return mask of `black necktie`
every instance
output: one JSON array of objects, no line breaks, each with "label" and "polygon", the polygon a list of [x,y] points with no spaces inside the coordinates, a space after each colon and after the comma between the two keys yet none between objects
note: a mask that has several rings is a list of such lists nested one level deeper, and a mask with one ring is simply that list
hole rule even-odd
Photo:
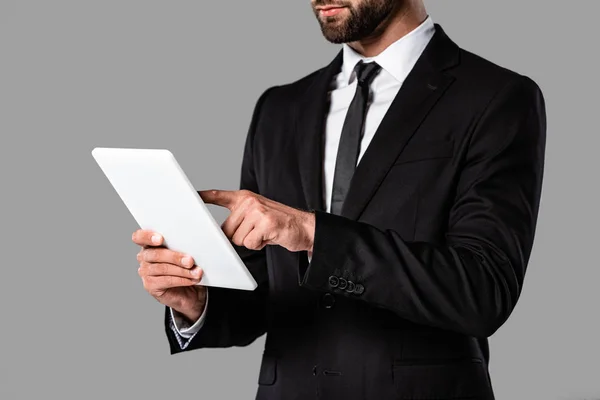
[{"label": "black necktie", "polygon": [[366,63],[359,61],[355,68],[357,80],[357,86],[355,95],[350,105],[343,125],[341,137],[336,160],[331,203],[331,214],[341,214],[343,203],[347,194],[357,164],[363,132],[369,93],[370,84],[381,68],[377,63],[373,62]]}]

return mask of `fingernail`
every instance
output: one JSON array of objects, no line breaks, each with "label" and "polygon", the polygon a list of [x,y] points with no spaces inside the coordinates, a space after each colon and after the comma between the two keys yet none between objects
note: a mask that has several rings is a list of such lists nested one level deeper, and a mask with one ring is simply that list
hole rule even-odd
[{"label": "fingernail", "polygon": [[160,241],[161,239],[159,235],[153,235],[151,239],[154,244],[160,244]]},{"label": "fingernail", "polygon": [[192,260],[190,256],[185,256],[183,257],[182,258],[182,264],[185,266],[189,266],[193,265],[192,262]]},{"label": "fingernail", "polygon": [[193,275],[198,276],[200,275],[200,268],[195,268],[191,271]]}]

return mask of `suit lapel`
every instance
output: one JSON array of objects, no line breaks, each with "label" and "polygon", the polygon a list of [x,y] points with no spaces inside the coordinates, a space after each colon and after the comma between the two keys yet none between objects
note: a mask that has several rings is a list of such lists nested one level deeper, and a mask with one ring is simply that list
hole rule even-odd
[{"label": "suit lapel", "polygon": [[[358,219],[373,196],[396,159],[427,115],[455,78],[445,72],[458,63],[459,48],[445,33],[440,25],[436,24],[436,32],[405,81],[392,103],[355,171],[341,215],[354,219]],[[308,209],[324,210],[323,191],[324,132],[329,103],[328,97],[331,83],[334,77],[340,70],[343,59],[341,50],[329,65],[316,72],[309,86],[301,97],[295,111],[295,136],[301,182]]]},{"label": "suit lapel", "polygon": [[340,51],[329,65],[316,72],[314,79],[301,98],[295,113],[296,147],[298,151],[298,162],[302,186],[308,209],[319,210],[325,210],[323,199],[323,168],[324,146],[324,132],[329,103],[328,97],[331,83],[333,78],[340,70],[342,63],[342,52]]},{"label": "suit lapel", "polygon": [[421,123],[455,78],[443,72],[458,62],[458,47],[445,34],[441,27],[436,24],[436,32],[404,83],[392,103],[361,160],[354,174],[342,211],[343,216],[353,219],[358,219],[397,158]]}]

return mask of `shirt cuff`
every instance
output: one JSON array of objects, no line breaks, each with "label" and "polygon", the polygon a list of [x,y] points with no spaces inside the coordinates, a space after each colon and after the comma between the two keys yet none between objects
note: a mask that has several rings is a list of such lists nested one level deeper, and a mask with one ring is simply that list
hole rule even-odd
[{"label": "shirt cuff", "polygon": [[190,326],[186,319],[178,312],[170,308],[171,315],[171,319],[173,322],[173,327],[176,333],[183,338],[188,339],[192,338],[202,327],[206,318],[206,315],[208,303],[208,293],[207,291],[206,296],[205,304],[203,312],[199,318],[194,324]]}]

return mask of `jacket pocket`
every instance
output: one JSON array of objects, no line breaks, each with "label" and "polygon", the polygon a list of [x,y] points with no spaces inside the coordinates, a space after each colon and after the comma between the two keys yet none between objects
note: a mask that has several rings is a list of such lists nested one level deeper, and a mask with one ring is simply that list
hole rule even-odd
[{"label": "jacket pocket", "polygon": [[274,356],[264,355],[261,363],[258,380],[259,385],[273,385],[276,380],[277,360]]},{"label": "jacket pocket", "polygon": [[454,142],[451,140],[420,140],[417,142],[409,143],[405,149],[401,153],[397,160],[395,161],[394,165],[431,159],[448,158],[452,157],[454,153]]},{"label": "jacket pocket", "polygon": [[488,378],[487,369],[480,359],[461,359],[435,363],[427,363],[420,360],[414,363],[409,362],[393,363],[393,379],[398,399],[407,400],[439,400],[462,399],[484,399],[493,398],[491,395],[492,391]]}]

